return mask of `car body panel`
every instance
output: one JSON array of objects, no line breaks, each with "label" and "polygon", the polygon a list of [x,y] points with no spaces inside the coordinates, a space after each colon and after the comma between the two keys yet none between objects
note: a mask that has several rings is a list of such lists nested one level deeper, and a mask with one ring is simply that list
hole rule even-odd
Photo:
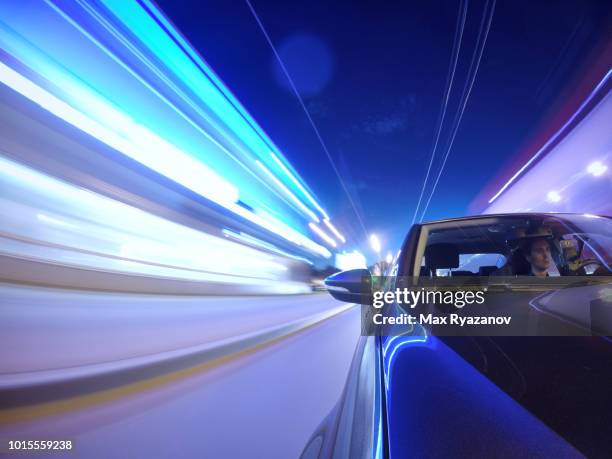
[{"label": "car body panel", "polygon": [[[383,448],[369,448],[365,457],[585,457],[608,457],[612,448],[612,425],[609,414],[612,404],[607,402],[612,384],[612,340],[604,336],[464,336],[442,337],[428,336],[424,329],[415,328],[409,334],[377,337],[375,341],[380,365],[382,394],[378,411],[384,415],[385,425],[382,431]],[[525,313],[546,315],[567,321],[571,327],[592,325],[594,310],[609,323],[607,298],[609,286],[582,284],[580,278],[572,277],[572,289],[562,285],[563,278],[552,278],[547,291],[518,283],[511,301],[523,301],[526,307]],[[399,277],[421,276],[421,261],[430,229],[471,226],[505,217],[554,220],[571,214],[527,214],[485,215],[442,220],[412,226],[390,272]],[[321,457],[344,457],[334,447]],[[489,284],[506,282],[502,277],[489,277]],[[585,214],[579,218],[599,218]],[[580,307],[569,308],[569,302]],[[403,285],[396,282],[391,288]],[[372,424],[368,430],[376,431]]]},{"label": "car body panel", "polygon": [[412,336],[388,337],[383,341],[388,421],[388,437],[390,457],[548,457],[570,458],[583,457],[580,453],[499,388],[438,338],[429,336],[421,340]]}]

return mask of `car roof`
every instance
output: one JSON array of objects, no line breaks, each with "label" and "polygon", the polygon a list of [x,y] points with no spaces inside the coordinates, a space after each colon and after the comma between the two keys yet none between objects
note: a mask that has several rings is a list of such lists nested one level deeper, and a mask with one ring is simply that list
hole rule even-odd
[{"label": "car roof", "polygon": [[[491,218],[511,217],[520,218],[549,217],[560,216],[583,216],[585,214],[564,212],[523,212],[521,213],[506,213],[486,214],[482,214],[470,216],[456,217],[429,221],[421,223],[423,225],[451,222],[455,222]],[[611,218],[611,217],[603,215],[597,215],[598,217]]]}]

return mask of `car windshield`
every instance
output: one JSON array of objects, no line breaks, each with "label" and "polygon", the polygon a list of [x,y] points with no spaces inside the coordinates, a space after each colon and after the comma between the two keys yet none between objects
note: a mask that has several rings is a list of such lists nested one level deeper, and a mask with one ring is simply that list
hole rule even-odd
[{"label": "car windshield", "polygon": [[612,273],[612,218],[587,215],[546,215],[518,216],[490,217],[435,223],[425,226],[426,242],[421,260],[421,276],[478,276],[505,275],[509,276],[530,275],[559,276],[582,275],[608,275]]}]

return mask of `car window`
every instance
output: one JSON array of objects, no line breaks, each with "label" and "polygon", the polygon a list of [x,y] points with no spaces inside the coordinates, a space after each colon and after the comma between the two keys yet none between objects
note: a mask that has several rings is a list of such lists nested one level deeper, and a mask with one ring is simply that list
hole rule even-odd
[{"label": "car window", "polygon": [[482,276],[499,275],[503,276],[540,275],[552,276],[581,275],[599,275],[612,273],[612,224],[607,217],[596,218],[589,216],[522,216],[492,217],[434,223],[426,226],[420,269],[420,276]]},{"label": "car window", "polygon": [[437,269],[436,274],[438,277],[455,275],[460,274],[466,274],[479,275],[488,269],[493,270],[503,267],[507,263],[507,258],[503,254],[497,253],[477,253],[475,254],[459,254],[459,265],[457,268],[445,269]]},{"label": "car window", "polygon": [[583,266],[587,275],[594,274],[601,265],[608,268],[612,265],[612,261],[610,252],[605,250],[606,247],[612,247],[612,238],[601,235],[571,234],[565,234],[560,242],[562,248],[569,263]]}]

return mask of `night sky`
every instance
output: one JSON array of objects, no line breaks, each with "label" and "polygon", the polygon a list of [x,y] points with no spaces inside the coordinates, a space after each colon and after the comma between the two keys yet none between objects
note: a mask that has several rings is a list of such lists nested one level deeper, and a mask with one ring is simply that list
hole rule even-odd
[{"label": "night sky", "polygon": [[[398,248],[411,222],[430,156],[449,65],[459,10],[459,1],[384,2],[268,1],[255,0],[251,2],[288,68],[370,232],[379,233],[385,250]],[[587,70],[593,53],[610,38],[612,2],[579,1],[498,1],[478,74],[438,189],[425,216],[425,220],[464,215],[471,201],[490,180],[510,165],[526,141],[542,125],[568,89]],[[341,230],[349,237],[348,249],[365,242],[365,236],[335,174],[296,97],[291,90],[246,3],[239,1],[219,0],[206,2],[166,0],[157,3],[213,68],[301,174]],[[474,49],[485,1],[470,1],[453,91],[429,185],[437,173]]]}]

